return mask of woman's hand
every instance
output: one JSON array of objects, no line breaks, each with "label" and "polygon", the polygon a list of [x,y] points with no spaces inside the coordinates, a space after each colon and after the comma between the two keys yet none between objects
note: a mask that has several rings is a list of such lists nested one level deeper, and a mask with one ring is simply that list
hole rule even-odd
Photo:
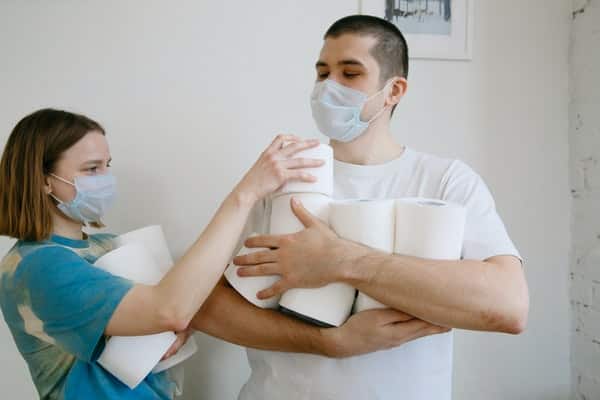
[{"label": "woman's hand", "polygon": [[278,189],[288,181],[295,180],[310,182],[316,181],[315,177],[303,169],[320,167],[324,164],[324,160],[293,158],[298,152],[320,145],[318,139],[308,140],[302,140],[298,137],[293,135],[278,135],[241,180],[234,190],[253,201],[259,200]]},{"label": "woman's hand", "polygon": [[176,340],[162,357],[161,361],[165,360],[176,354],[179,350],[187,341],[193,332],[193,328],[189,328],[185,330],[177,333],[176,334],[177,338]]}]

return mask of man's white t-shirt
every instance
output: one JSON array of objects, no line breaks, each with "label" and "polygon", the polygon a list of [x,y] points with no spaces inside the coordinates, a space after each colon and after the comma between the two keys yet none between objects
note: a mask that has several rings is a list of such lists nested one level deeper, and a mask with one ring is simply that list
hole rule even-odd
[{"label": "man's white t-shirt", "polygon": [[[248,381],[241,390],[239,400],[304,400],[311,399],[376,400],[447,400],[451,399],[453,334],[449,333],[425,337],[407,343],[397,348],[349,358],[335,359],[314,355],[246,349],[252,373]],[[468,209],[462,258],[481,260],[498,255],[512,255],[520,257],[496,211],[494,201],[487,187],[479,175],[461,161],[441,158],[406,148],[400,157],[384,164],[363,166],[334,161],[335,199],[390,199],[406,197],[422,197],[440,199],[464,205]],[[262,208],[262,216],[254,217],[256,231],[266,232],[266,222],[270,207],[268,202]]]}]

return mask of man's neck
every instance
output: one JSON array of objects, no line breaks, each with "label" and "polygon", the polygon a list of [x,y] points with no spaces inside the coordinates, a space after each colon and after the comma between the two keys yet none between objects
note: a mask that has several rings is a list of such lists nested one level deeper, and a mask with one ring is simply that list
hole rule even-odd
[{"label": "man's neck", "polygon": [[380,121],[380,124],[372,124],[367,131],[353,141],[345,143],[331,139],[330,144],[334,151],[334,158],[339,161],[360,165],[371,165],[382,164],[397,158],[404,152],[405,147],[395,141],[391,134],[389,126],[389,121]]}]

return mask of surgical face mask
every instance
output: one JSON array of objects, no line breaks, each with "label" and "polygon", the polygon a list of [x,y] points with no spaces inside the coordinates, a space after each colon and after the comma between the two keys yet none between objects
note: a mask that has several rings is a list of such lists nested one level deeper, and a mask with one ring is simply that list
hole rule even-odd
[{"label": "surgical face mask", "polygon": [[99,222],[101,218],[111,206],[116,196],[116,178],[110,174],[101,175],[83,176],[76,177],[73,183],[65,179],[54,174],[49,174],[59,180],[75,187],[76,193],[75,198],[68,202],[63,201],[59,199],[51,193],[50,194],[58,203],[57,208],[67,216],[74,220],[79,221],[87,225],[94,222]]},{"label": "surgical face mask", "polygon": [[349,142],[355,139],[363,133],[375,119],[376,119],[386,110],[385,106],[368,121],[363,121],[359,118],[366,102],[384,92],[385,90],[392,81],[388,81],[381,90],[371,96],[359,91],[340,84],[330,78],[316,83],[311,96],[311,102],[312,114],[318,128],[323,134],[335,140],[343,142]]}]

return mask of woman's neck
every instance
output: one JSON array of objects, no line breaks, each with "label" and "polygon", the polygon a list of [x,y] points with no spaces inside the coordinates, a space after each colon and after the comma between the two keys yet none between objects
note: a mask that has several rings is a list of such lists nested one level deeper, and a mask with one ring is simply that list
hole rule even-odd
[{"label": "woman's neck", "polygon": [[84,239],[83,225],[81,223],[68,219],[64,216],[53,212],[53,234],[71,239],[78,240]]}]

